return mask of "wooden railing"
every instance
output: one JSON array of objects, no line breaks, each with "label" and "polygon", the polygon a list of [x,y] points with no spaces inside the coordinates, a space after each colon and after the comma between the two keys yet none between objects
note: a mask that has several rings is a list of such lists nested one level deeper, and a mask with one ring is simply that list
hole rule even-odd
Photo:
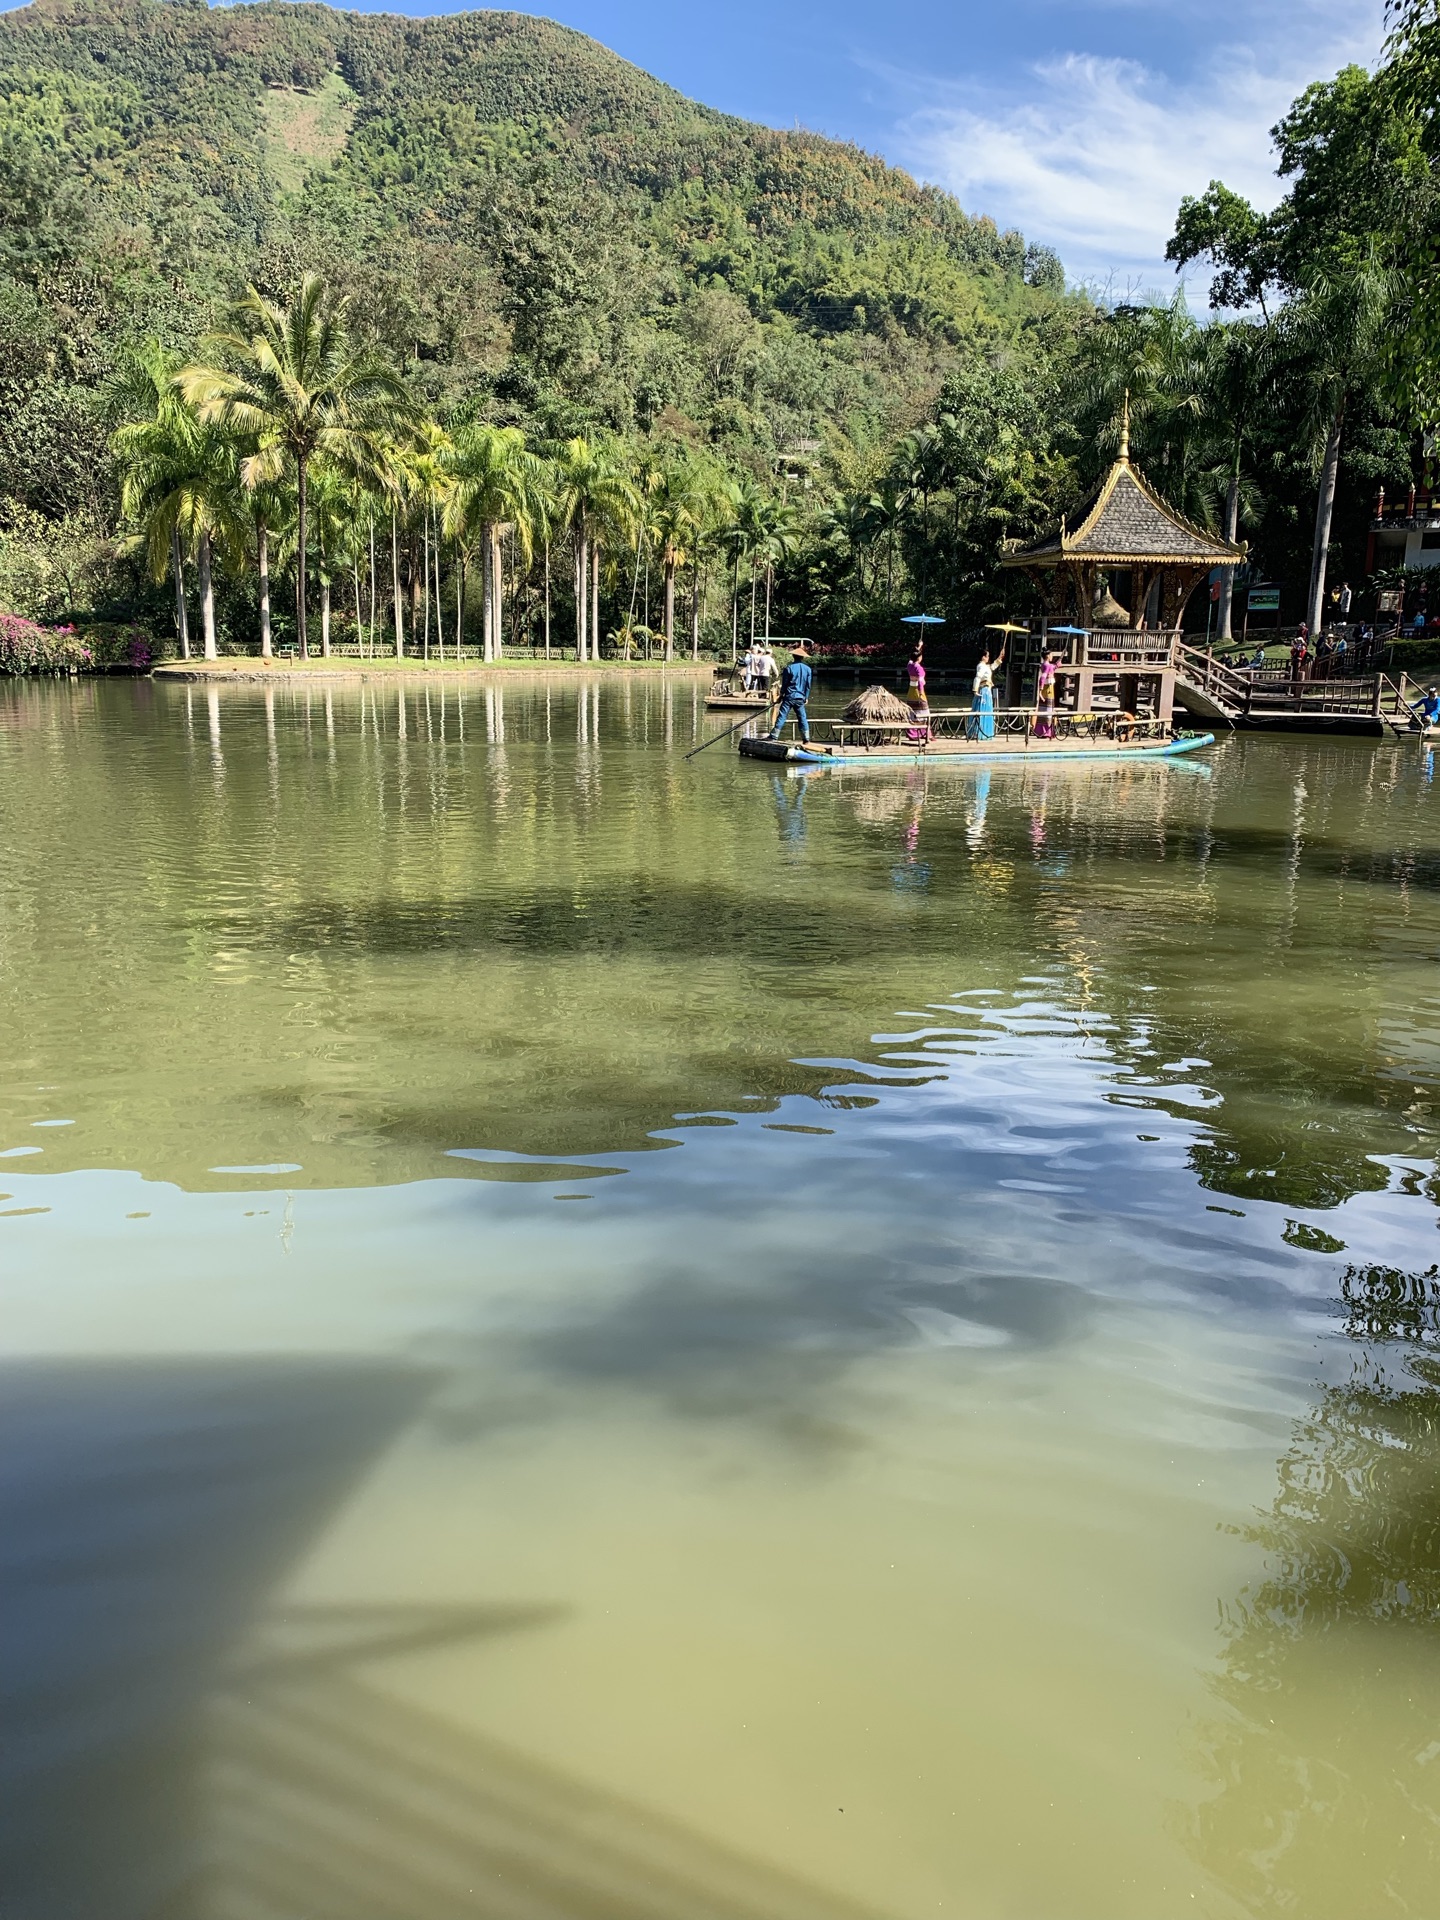
[{"label": "wooden railing", "polygon": [[1341,677],[1332,671],[1321,675],[1297,674],[1285,668],[1236,670],[1215,659],[1211,654],[1181,645],[1177,664],[1180,680],[1203,691],[1231,718],[1291,715],[1344,715],[1380,719],[1409,718],[1409,707],[1401,688],[1385,674]]},{"label": "wooden railing", "polygon": [[1250,675],[1239,671],[1206,652],[1177,641],[1176,650],[1176,666],[1181,677],[1207,694],[1219,705],[1236,713],[1248,712],[1252,683]]},{"label": "wooden railing", "polygon": [[[1033,708],[1003,708],[992,713],[993,737],[1032,738],[1040,719],[1050,723],[1054,732],[1041,738],[1108,739],[1124,741],[1169,736],[1171,723],[1155,717],[1141,717],[1119,712],[1043,711]],[[925,718],[866,721],[819,720],[811,723],[815,731],[828,734],[841,744],[880,746],[902,741],[922,749],[929,742],[979,737],[970,733],[978,718],[973,708],[931,709]]]}]

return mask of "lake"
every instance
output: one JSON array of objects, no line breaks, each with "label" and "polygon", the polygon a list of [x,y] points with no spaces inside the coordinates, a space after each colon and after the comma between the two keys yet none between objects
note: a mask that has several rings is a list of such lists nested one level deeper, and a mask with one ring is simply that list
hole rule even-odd
[{"label": "lake", "polygon": [[1174,764],[793,772],[688,748],[711,731],[689,677],[258,689],[117,682],[0,685],[0,1277],[4,1283],[0,1538],[7,1588],[4,1837],[10,1920],[1095,1920],[1433,1913],[1440,1867],[1440,1297],[1434,1102],[1440,1053],[1440,821],[1430,753],[1417,744],[1239,736]]}]

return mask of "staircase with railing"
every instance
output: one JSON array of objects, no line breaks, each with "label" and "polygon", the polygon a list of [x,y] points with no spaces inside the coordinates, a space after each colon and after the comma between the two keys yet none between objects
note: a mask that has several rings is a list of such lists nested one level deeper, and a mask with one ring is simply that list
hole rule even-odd
[{"label": "staircase with railing", "polygon": [[1413,716],[1402,686],[1380,672],[1343,678],[1331,672],[1324,676],[1298,675],[1284,667],[1237,670],[1205,651],[1177,639],[1175,648],[1176,702],[1188,712],[1206,720],[1302,723],[1349,719],[1407,726]]}]

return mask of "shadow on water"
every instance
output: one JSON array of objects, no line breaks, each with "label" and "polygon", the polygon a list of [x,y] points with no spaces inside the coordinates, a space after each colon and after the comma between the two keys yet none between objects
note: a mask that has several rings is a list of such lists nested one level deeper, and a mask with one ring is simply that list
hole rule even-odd
[{"label": "shadow on water", "polygon": [[11,1920],[180,1912],[175,1903],[199,1867],[204,1713],[226,1658],[273,1588],[376,1454],[415,1416],[432,1382],[418,1371],[376,1367],[197,1361],[191,1364],[36,1364],[6,1369],[0,1415],[0,1556],[6,1593],[6,1629],[1,1646],[6,1740],[3,1780],[3,1881]]},{"label": "shadow on water", "polygon": [[214,1710],[211,1776],[214,1857],[204,1898],[194,1911],[207,1920],[670,1920],[865,1920],[849,1902],[724,1849],[670,1820],[394,1700],[337,1665],[323,1672],[269,1679],[224,1693]]},{"label": "shadow on water", "polygon": [[845,1903],[743,1859],[672,1823],[388,1697],[365,1676],[377,1660],[548,1626],[568,1613],[559,1603],[273,1607],[274,1592],[382,1451],[421,1412],[438,1378],[419,1369],[323,1362],[197,1362],[12,1366],[0,1397],[0,1551],[7,1622],[0,1653],[6,1750],[0,1784],[0,1873],[6,1920],[568,1920],[861,1920]]},{"label": "shadow on water", "polygon": [[1249,1915],[1351,1920],[1362,1914],[1432,1915],[1440,1882],[1440,1728],[1434,1716],[1434,1671],[1440,1651],[1440,1273],[1351,1266],[1344,1276],[1345,1334],[1362,1346],[1344,1382],[1324,1387],[1279,1464],[1279,1490],[1272,1509],[1245,1535],[1265,1552],[1264,1574],[1222,1613],[1226,1644],[1214,1691],[1222,1712],[1200,1729],[1202,1773],[1212,1790],[1190,1827],[1193,1852]]}]

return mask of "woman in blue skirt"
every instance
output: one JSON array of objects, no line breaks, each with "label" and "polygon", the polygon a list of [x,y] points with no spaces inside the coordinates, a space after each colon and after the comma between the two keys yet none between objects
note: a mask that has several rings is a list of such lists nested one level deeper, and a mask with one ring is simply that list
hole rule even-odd
[{"label": "woman in blue skirt", "polygon": [[1003,664],[1004,646],[992,662],[988,649],[982,653],[973,681],[971,714],[966,727],[967,737],[972,740],[988,741],[995,737],[993,678],[995,671]]}]

